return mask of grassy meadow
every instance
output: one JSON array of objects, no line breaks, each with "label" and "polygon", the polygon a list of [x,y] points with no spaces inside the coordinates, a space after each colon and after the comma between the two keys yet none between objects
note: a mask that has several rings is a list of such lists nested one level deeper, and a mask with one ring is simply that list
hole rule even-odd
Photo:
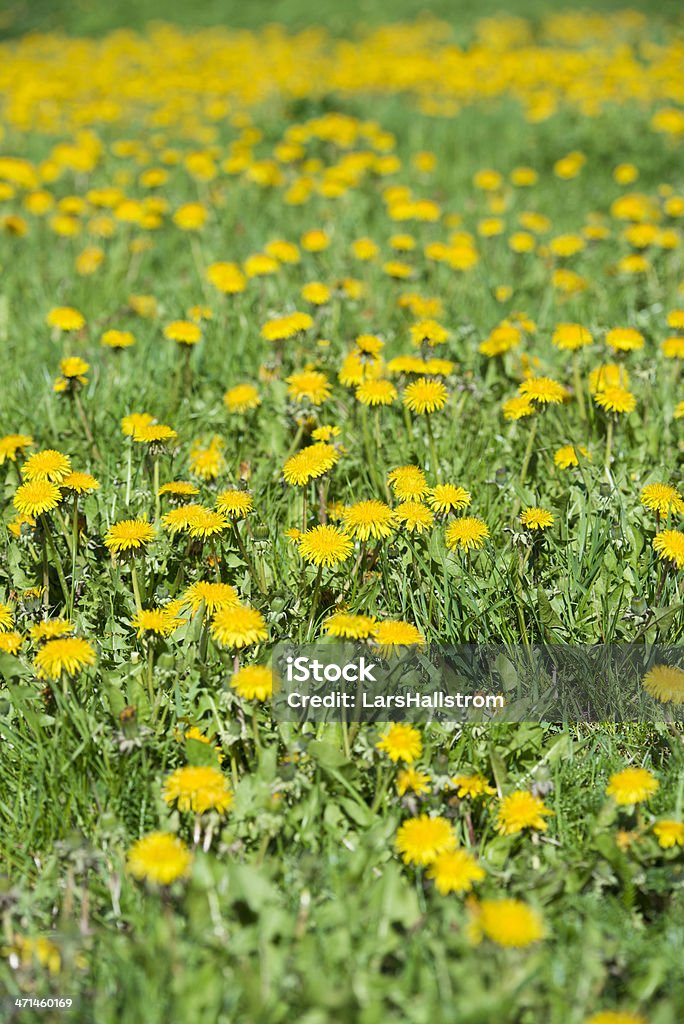
[{"label": "grassy meadow", "polygon": [[[684,25],[676,5],[550,10],[541,3],[436,5],[322,4],[281,0],[271,5],[16,4],[0,17],[0,1018],[9,1022],[287,1024],[677,1024],[684,1015],[684,750],[680,722],[684,675],[676,660],[683,620],[684,263],[683,256]],[[372,652],[446,644],[662,645],[672,652],[640,681],[641,722],[621,690],[596,696],[605,723],[294,724],[273,718],[271,652],[278,641],[313,642],[325,637],[363,641]]]}]

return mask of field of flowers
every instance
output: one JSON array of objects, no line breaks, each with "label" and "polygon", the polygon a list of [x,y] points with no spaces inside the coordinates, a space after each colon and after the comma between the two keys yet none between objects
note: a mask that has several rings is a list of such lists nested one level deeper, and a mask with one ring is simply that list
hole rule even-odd
[{"label": "field of flowers", "polygon": [[295,26],[185,28],[163,23],[93,36],[20,33],[0,44],[0,1018],[4,1021],[286,1024],[676,1024],[684,1018],[684,749],[680,724],[684,668],[659,663],[642,680],[650,721],[634,722],[621,689],[596,696],[605,724],[326,724],[279,722],[271,714],[273,644],[348,637],[384,651],[439,643],[678,644],[683,632],[684,296],[684,28],[631,11],[486,17],[459,23],[427,17],[336,32]]}]

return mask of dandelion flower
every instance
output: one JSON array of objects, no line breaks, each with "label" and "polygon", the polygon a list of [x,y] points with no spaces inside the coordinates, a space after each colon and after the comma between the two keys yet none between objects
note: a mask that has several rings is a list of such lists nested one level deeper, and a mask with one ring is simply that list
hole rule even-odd
[{"label": "dandelion flower", "polygon": [[36,643],[72,634],[75,627],[71,621],[61,618],[55,618],[42,621],[32,626],[30,630],[30,635],[33,642]]},{"label": "dandelion flower", "polygon": [[422,377],[407,386],[403,393],[402,402],[408,409],[419,415],[428,414],[441,410],[446,404],[448,397],[448,391],[443,383],[426,377]]},{"label": "dandelion flower", "polygon": [[464,850],[458,849],[439,853],[429,866],[427,872],[427,877],[434,880],[436,888],[440,894],[446,895],[452,892],[459,893],[465,893],[470,891],[475,883],[483,880],[486,874],[484,870],[470,853]]},{"label": "dandelion flower", "polygon": [[214,810],[223,815],[232,805],[234,797],[226,778],[219,769],[211,766],[187,766],[176,769],[166,780],[162,792],[163,799],[169,804],[175,803],[179,811],[201,814]]},{"label": "dandelion flower", "polygon": [[541,376],[539,377],[531,377],[521,383],[519,390],[520,394],[529,400],[543,405],[548,404],[560,404],[568,398],[568,392],[560,383],[548,377]]},{"label": "dandelion flower", "polygon": [[684,568],[684,533],[676,530],[667,530],[657,533],[652,542],[652,546],[662,560],[666,560],[672,562],[679,569]]},{"label": "dandelion flower", "polygon": [[642,504],[648,509],[660,515],[666,516],[671,512],[679,514],[684,513],[684,501],[676,488],[664,483],[654,483],[646,486],[642,491],[640,499]]},{"label": "dandelion flower", "polygon": [[71,463],[69,457],[53,449],[47,449],[35,453],[28,458],[22,467],[22,475],[29,480],[44,480],[59,484],[71,471]]},{"label": "dandelion flower", "polygon": [[607,332],[606,337],[606,344],[615,351],[631,351],[643,349],[644,344],[644,337],[639,331],[633,328],[615,328]]},{"label": "dandelion flower", "polygon": [[309,401],[312,405],[319,406],[330,396],[331,390],[327,376],[319,371],[311,369],[290,375],[287,379],[289,396],[297,402]]},{"label": "dandelion flower", "polygon": [[399,771],[396,780],[396,788],[399,796],[403,796],[409,791],[414,793],[419,796],[430,792],[430,778],[428,774],[412,767],[408,767]]},{"label": "dandelion flower", "polygon": [[100,488],[100,483],[90,474],[79,471],[72,471],[62,480],[60,486],[77,494],[86,494],[91,493]]},{"label": "dandelion flower", "polygon": [[409,465],[393,469],[387,476],[387,481],[399,501],[414,500],[420,500],[428,494],[429,490],[423,470],[416,466]]},{"label": "dandelion flower", "polygon": [[212,637],[219,645],[239,649],[256,644],[268,638],[268,633],[265,621],[261,613],[250,606],[240,605],[226,605],[218,609],[213,617],[210,629]]},{"label": "dandelion flower", "polygon": [[526,396],[515,396],[503,403],[502,408],[503,415],[507,420],[515,421],[534,414],[535,408]]},{"label": "dandelion flower", "polygon": [[193,483],[186,481],[177,480],[171,481],[160,486],[158,493],[160,496],[168,494],[173,497],[189,497],[199,494],[199,488]]},{"label": "dandelion flower", "polygon": [[562,323],[557,325],[552,336],[552,343],[561,350],[574,351],[592,343],[592,335],[588,329],[577,323]]},{"label": "dandelion flower", "polygon": [[544,818],[554,813],[546,807],[542,799],[527,791],[521,790],[510,794],[501,800],[497,814],[497,829],[501,835],[516,835],[526,828],[537,829],[544,832],[547,828],[547,824]]},{"label": "dandelion flower", "polygon": [[196,615],[203,603],[205,608],[205,614],[208,616],[212,615],[221,608],[235,607],[240,604],[237,592],[234,587],[226,583],[200,580],[188,587],[181,597],[181,606],[189,606],[191,615]]},{"label": "dandelion flower", "polygon": [[520,514],[520,519],[523,525],[531,530],[541,531],[546,529],[552,525],[554,521],[554,516],[548,511],[540,507],[529,507]]},{"label": "dandelion flower", "polygon": [[0,632],[3,632],[12,628],[14,620],[12,611],[9,605],[0,602]]},{"label": "dandelion flower", "polygon": [[132,332],[123,330],[112,329],[104,332],[100,340],[101,346],[119,350],[133,346],[136,342]]},{"label": "dandelion flower", "polygon": [[190,518],[188,529],[189,536],[193,538],[205,540],[221,533],[227,529],[228,525],[228,521],[220,512],[205,508],[201,508],[193,512]]},{"label": "dandelion flower", "polygon": [[163,637],[169,636],[181,623],[164,608],[154,608],[150,609],[142,609],[131,619],[131,624],[136,631],[139,639],[147,634],[152,634]]},{"label": "dandelion flower", "polygon": [[17,454],[23,451],[24,448],[29,447],[34,443],[31,435],[13,434],[0,438],[0,466],[7,460],[16,462]]},{"label": "dandelion flower", "polygon": [[367,639],[372,633],[376,624],[375,617],[339,611],[334,613],[325,620],[322,627],[324,632],[331,636],[353,639]]},{"label": "dandelion flower", "polygon": [[62,493],[56,485],[45,479],[35,479],[21,485],[17,490],[13,499],[14,506],[22,515],[32,517],[41,515],[54,509],[62,499]]},{"label": "dandelion flower", "polygon": [[147,413],[132,413],[122,418],[121,423],[122,432],[124,436],[133,437],[139,429],[152,423],[155,418]]},{"label": "dandelion flower", "polygon": [[430,865],[440,854],[455,849],[457,842],[451,823],[442,817],[432,817],[425,814],[406,820],[397,831],[395,845],[405,864],[414,864],[418,866]]},{"label": "dandelion flower", "polygon": [[133,434],[133,441],[140,444],[147,444],[151,446],[160,448],[167,442],[173,440],[177,437],[176,431],[171,427],[165,424],[150,423],[148,424],[142,424],[136,428]]},{"label": "dandelion flower", "polygon": [[483,935],[498,945],[505,947],[522,948],[541,940],[545,933],[543,921],[540,915],[526,903],[515,899],[498,899],[496,900],[484,900],[471,906],[472,919],[470,932],[474,940],[479,941]]},{"label": "dandelion flower", "polygon": [[47,641],[38,652],[34,661],[37,676],[41,679],[59,679],[62,674],[73,676],[77,674],[84,668],[95,663],[95,652],[86,639],[75,637],[65,637]]},{"label": "dandelion flower", "polygon": [[412,726],[401,723],[393,723],[376,744],[376,749],[386,753],[392,762],[404,761],[408,764],[412,764],[420,757],[423,748],[421,734],[419,730]]},{"label": "dandelion flower", "polygon": [[390,405],[397,399],[397,390],[390,380],[382,378],[370,379],[363,382],[356,388],[355,395],[358,401],[363,405],[373,407],[386,405]]},{"label": "dandelion flower", "polygon": [[356,503],[345,508],[343,514],[344,525],[347,532],[361,541],[366,541],[370,538],[381,539],[390,536],[394,523],[394,515],[389,506],[379,500],[369,500]]},{"label": "dandelion flower", "polygon": [[304,532],[299,540],[299,550],[305,560],[318,566],[332,567],[349,558],[353,548],[352,542],[346,534],[336,527],[331,525],[318,525]]},{"label": "dandelion flower", "polygon": [[467,797],[472,798],[476,798],[483,795],[495,795],[496,791],[482,774],[477,773],[472,775],[462,774],[456,776],[452,778],[451,783],[457,790],[457,796],[461,799]]},{"label": "dandelion flower", "polygon": [[664,703],[684,704],[684,671],[677,666],[661,665],[655,665],[644,677],[643,684],[646,691],[649,695]]},{"label": "dandelion flower", "polygon": [[647,1020],[641,1015],[623,1011],[601,1011],[586,1019],[585,1024],[648,1024]]},{"label": "dandelion flower", "polygon": [[471,495],[468,491],[461,487],[448,483],[437,485],[431,488],[427,499],[434,512],[444,514],[454,511],[461,510],[469,506],[472,500]]},{"label": "dandelion flower", "polygon": [[198,324],[188,320],[177,320],[172,322],[165,327],[163,332],[165,338],[175,341],[179,344],[190,346],[194,346],[201,340],[202,332]]},{"label": "dandelion flower", "polygon": [[150,833],[134,843],[127,853],[127,870],[136,878],[161,885],[168,885],[188,875],[192,862],[192,854],[182,841],[174,834],[157,831]]},{"label": "dandelion flower", "polygon": [[271,670],[268,666],[252,665],[240,668],[234,675],[231,681],[231,686],[242,699],[264,701],[271,697],[273,690],[273,679]]},{"label": "dandelion flower", "polygon": [[163,528],[169,532],[173,537],[177,533],[189,531],[193,522],[200,513],[206,511],[202,505],[195,503],[189,503],[171,510],[162,516],[161,521]]},{"label": "dandelion flower", "polygon": [[627,414],[632,412],[636,406],[636,401],[635,397],[631,392],[624,388],[617,386],[615,387],[609,387],[594,394],[594,402],[606,411],[618,414]]},{"label": "dandelion flower", "polygon": [[254,385],[247,383],[243,383],[233,387],[225,392],[223,400],[229,412],[234,413],[244,413],[258,407],[262,403],[257,389]]},{"label": "dandelion flower", "polygon": [[105,546],[111,551],[116,553],[140,550],[156,536],[155,528],[143,519],[120,521],[112,525],[107,532],[104,539]]},{"label": "dandelion flower", "polygon": [[339,454],[333,445],[321,441],[302,449],[288,460],[283,468],[283,476],[288,484],[296,486],[303,486],[313,479],[320,477],[330,470],[339,461]]},{"label": "dandelion flower", "polygon": [[609,782],[605,793],[612,797],[618,805],[632,805],[646,800],[659,789],[659,781],[646,769],[638,767],[629,767],[610,776]]},{"label": "dandelion flower", "polygon": [[654,824],[653,831],[661,848],[665,849],[672,848],[676,845],[684,847],[684,822],[675,820],[662,819]]},{"label": "dandelion flower", "polygon": [[85,318],[78,310],[72,307],[65,306],[52,308],[47,315],[46,320],[47,325],[63,332],[69,332],[81,330],[85,325]]},{"label": "dandelion flower", "polygon": [[421,533],[430,530],[434,522],[434,516],[431,510],[425,505],[419,502],[413,501],[406,501],[400,503],[394,513],[396,521],[401,524],[410,532]]},{"label": "dandelion flower", "polygon": [[222,454],[224,442],[217,434],[207,445],[197,442],[193,443],[190,452],[190,468],[192,473],[204,480],[214,480],[225,468],[225,461]]},{"label": "dandelion flower", "polygon": [[554,462],[557,467],[561,469],[573,468],[579,466],[579,455],[590,460],[591,456],[587,448],[583,446],[564,445],[554,453]]},{"label": "dandelion flower", "polygon": [[250,513],[254,508],[252,495],[249,492],[233,489],[222,492],[217,498],[216,505],[219,512],[228,517],[234,519],[239,519],[244,517]]},{"label": "dandelion flower", "polygon": [[416,626],[402,620],[384,620],[376,624],[373,633],[373,638],[376,644],[382,648],[383,652],[388,654],[394,651],[397,647],[410,646],[424,646],[425,642],[424,636]]},{"label": "dandelion flower", "polygon": [[13,631],[7,632],[0,632],[0,652],[16,655],[19,651],[25,639],[18,633]]},{"label": "dandelion flower", "polygon": [[486,540],[490,535],[489,529],[486,523],[477,517],[464,517],[451,522],[446,531],[446,543],[448,548],[452,549],[459,548],[466,551],[481,548]]}]

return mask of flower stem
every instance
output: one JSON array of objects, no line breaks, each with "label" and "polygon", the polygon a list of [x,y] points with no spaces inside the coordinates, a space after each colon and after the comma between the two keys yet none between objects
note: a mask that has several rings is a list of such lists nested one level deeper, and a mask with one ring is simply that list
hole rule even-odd
[{"label": "flower stem", "polygon": [[584,395],[583,384],[580,370],[579,357],[577,351],[573,355],[573,374],[575,390],[578,402],[580,417],[583,421],[586,420],[586,409]]},{"label": "flower stem", "polygon": [[131,564],[131,578],[137,613],[142,612],[142,606],[139,583],[136,568],[134,564]]},{"label": "flower stem", "polygon": [[440,483],[441,477],[439,462],[437,456],[434,438],[431,423],[431,419],[429,415],[426,415],[426,423],[429,442],[431,459],[436,480]]},{"label": "flower stem", "polygon": [[321,580],[322,576],[323,566],[319,565],[314,587],[311,611],[307,631],[307,638],[308,638],[312,630],[319,601]]},{"label": "flower stem", "polygon": [[69,606],[68,616],[70,619],[73,615],[73,611],[75,598],[76,576],[76,565],[78,549],[78,497],[75,493],[72,517],[72,542],[71,547],[72,561],[71,584]]},{"label": "flower stem", "polygon": [[612,453],[614,423],[612,417],[608,419],[606,435],[605,466],[606,477],[607,477],[609,484],[613,482],[610,468]]},{"label": "flower stem", "polygon": [[68,609],[69,606],[69,590],[67,586],[62,562],[55,544],[54,538],[46,515],[42,515],[41,520],[48,547],[50,548],[60,583],[65,604]]},{"label": "flower stem", "polygon": [[538,422],[536,418],[535,419],[530,430],[521,468],[520,479],[520,483],[521,487],[524,486],[532,454],[534,442],[536,437]]}]

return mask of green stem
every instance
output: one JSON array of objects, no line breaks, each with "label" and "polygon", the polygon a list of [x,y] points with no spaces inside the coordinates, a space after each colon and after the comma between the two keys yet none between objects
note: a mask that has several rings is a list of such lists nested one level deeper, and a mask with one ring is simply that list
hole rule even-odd
[{"label": "green stem", "polygon": [[153,465],[153,483],[155,507],[154,514],[154,520],[156,525],[159,524],[160,517],[161,497],[159,492],[160,488],[160,477],[159,458],[154,458]]},{"label": "green stem", "polygon": [[69,589],[67,586],[62,562],[56,546],[48,520],[47,515],[42,515],[41,520],[45,536],[52,555],[60,583],[65,604],[68,609],[69,606]]},{"label": "green stem", "polygon": [[148,641],[147,660],[147,674],[146,672],[148,696],[151,712],[154,707],[154,689],[153,684],[154,662],[154,657],[153,644]]},{"label": "green stem", "polygon": [[142,604],[139,583],[136,568],[134,564],[131,564],[131,577],[136,609],[139,614],[142,610]]},{"label": "green stem", "polygon": [[536,437],[538,422],[537,418],[535,417],[529,434],[521,468],[520,479],[520,483],[521,487],[524,486],[532,454],[534,442]]},{"label": "green stem", "polygon": [[579,356],[576,351],[573,355],[573,374],[575,390],[578,402],[580,417],[583,421],[586,420],[586,409],[584,395],[584,387],[580,370]]},{"label": "green stem", "polygon": [[75,598],[76,576],[76,567],[78,548],[78,497],[75,493],[72,517],[72,566],[69,610],[68,615],[70,619],[73,615],[74,604]]},{"label": "green stem", "polygon": [[608,481],[612,484],[612,476],[610,470],[612,452],[613,438],[614,422],[612,416],[608,420],[606,435],[605,466],[605,470]]},{"label": "green stem", "polygon": [[431,459],[433,466],[433,471],[438,484],[441,479],[441,475],[439,463],[437,456],[430,415],[426,415],[426,423],[429,442]]},{"label": "green stem", "polygon": [[266,595],[267,589],[266,584],[261,572],[256,569],[255,565],[249,555],[243,540],[240,534],[237,522],[233,522],[233,529],[235,537],[243,558],[262,595]]},{"label": "green stem", "polygon": [[125,503],[128,508],[130,501],[132,467],[132,439],[129,438],[128,445],[127,467],[126,488]]},{"label": "green stem", "polygon": [[319,565],[315,583],[310,616],[307,631],[307,640],[310,635],[312,630],[318,606],[323,566]]},{"label": "green stem", "polygon": [[259,735],[258,714],[258,702],[255,700],[252,705],[252,728],[257,759],[260,755],[261,747]]}]

